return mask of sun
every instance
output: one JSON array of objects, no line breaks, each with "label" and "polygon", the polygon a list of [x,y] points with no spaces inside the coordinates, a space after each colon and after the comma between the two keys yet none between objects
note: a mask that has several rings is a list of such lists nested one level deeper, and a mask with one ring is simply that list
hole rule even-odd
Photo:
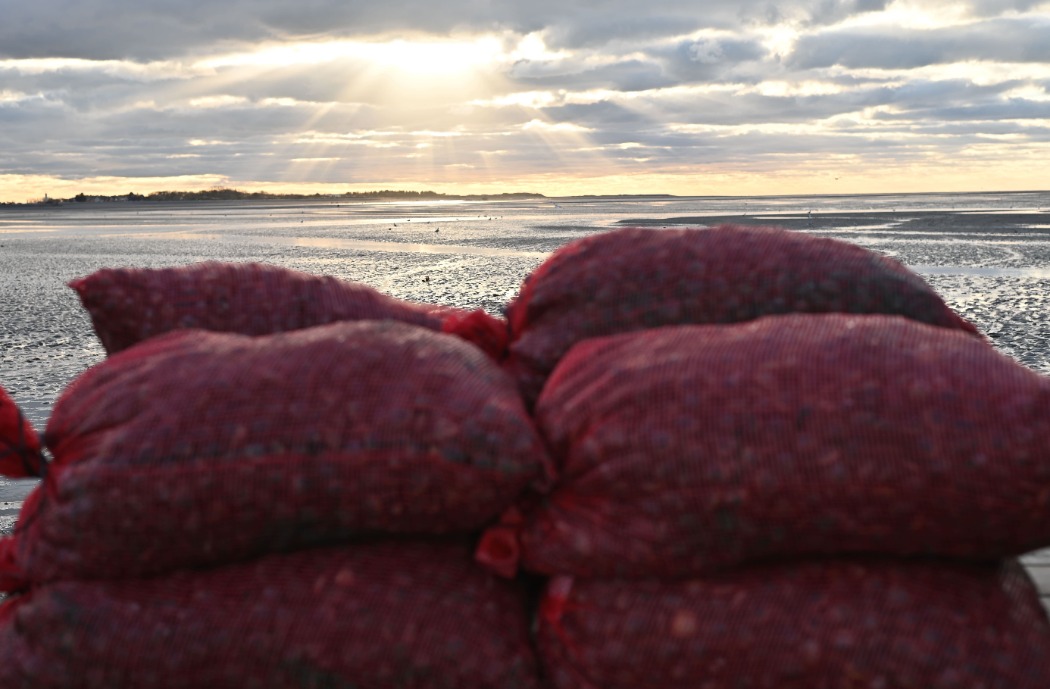
[{"label": "sun", "polygon": [[436,40],[412,41],[401,39],[372,43],[356,43],[350,50],[379,68],[385,68],[408,75],[423,77],[464,75],[488,69],[500,61],[503,54],[501,42],[492,36],[470,40]]},{"label": "sun", "polygon": [[[254,83],[256,92],[273,83],[283,104],[288,104],[292,118],[300,118],[281,140],[281,159],[291,161],[286,169],[287,178],[305,179],[321,176],[350,159],[361,170],[388,166],[396,159],[431,176],[435,170],[446,171],[463,157],[472,158],[472,152],[461,147],[460,135],[475,103],[507,90],[506,67],[514,61],[515,44],[504,35],[486,34],[439,36],[403,34],[354,39],[336,39],[272,43],[241,52],[213,56],[194,65],[209,74],[214,93],[196,95],[188,103],[221,104],[222,94]],[[272,106],[277,98],[270,98],[265,105]],[[250,100],[242,95],[240,103],[247,104]]]},{"label": "sun", "polygon": [[431,36],[397,36],[368,39],[337,39],[278,43],[258,47],[249,51],[214,56],[196,64],[196,68],[212,71],[216,76],[212,82],[221,86],[225,81],[234,84],[283,79],[290,83],[326,84],[332,101],[374,103],[403,106],[414,104],[426,104],[432,106],[461,104],[488,95],[504,81],[503,70],[511,59],[502,40],[493,34],[439,38]]},{"label": "sun", "polygon": [[337,62],[367,66],[373,69],[415,76],[452,76],[490,69],[504,58],[503,43],[493,35],[460,39],[408,38],[397,37],[380,40],[335,40],[287,43],[261,47],[253,51],[217,56],[198,63],[202,67],[213,69],[230,68],[254,68],[258,70],[289,69],[308,67]]}]

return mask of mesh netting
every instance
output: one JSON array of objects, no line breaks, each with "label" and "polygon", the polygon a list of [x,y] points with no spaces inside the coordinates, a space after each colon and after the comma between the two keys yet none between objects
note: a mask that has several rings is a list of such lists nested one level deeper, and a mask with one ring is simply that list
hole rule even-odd
[{"label": "mesh netting", "polygon": [[1044,689],[1050,685],[1050,625],[1030,580],[1017,562],[995,565],[890,562],[830,561],[757,567],[715,577],[683,581],[612,581],[559,578],[552,580],[542,604],[538,640],[541,663],[552,689],[724,689],[743,687],[760,689],[977,689]]},{"label": "mesh netting", "polygon": [[771,228],[722,226],[711,229],[654,230],[631,228],[587,237],[559,249],[526,280],[518,297],[507,308],[512,333],[507,366],[514,373],[530,406],[539,395],[546,377],[572,344],[587,338],[674,324],[739,322],[763,315],[796,312],[896,313],[922,322],[977,333],[975,328],[952,311],[922,278],[894,260],[847,242]]},{"label": "mesh netting", "polygon": [[392,319],[440,331],[445,316],[459,313],[458,309],[412,303],[386,295],[365,284],[305,273],[273,265],[254,263],[230,263],[210,261],[188,266],[158,269],[136,268],[103,269],[70,283],[91,316],[96,333],[108,353],[115,353],[146,339],[180,328],[194,328],[251,335],[262,335],[288,331],[345,320]]},{"label": "mesh netting", "polygon": [[0,610],[0,685],[5,689],[234,689],[238,688],[287,689],[353,687],[361,689],[537,689],[536,664],[529,637],[529,623],[522,589],[509,582],[497,580],[470,563],[469,548],[458,544],[387,542],[263,557],[250,563],[197,572],[185,571],[149,579],[96,582],[64,582],[38,587],[31,594],[8,600]]},{"label": "mesh netting", "polygon": [[133,576],[185,566],[212,564],[370,533],[448,533],[479,529],[509,505],[528,486],[546,481],[550,470],[546,453],[511,379],[481,351],[454,337],[390,320],[339,323],[261,338],[188,330],[153,339],[111,357],[76,379],[57,402],[45,436],[55,459],[48,476],[24,504],[14,539],[4,542],[6,585],[63,578]]},{"label": "mesh netting", "polygon": [[801,554],[871,553],[989,558],[1015,555],[1050,545],[1050,381],[969,335],[888,315],[806,314],[767,317],[743,324],[671,327],[592,340],[576,345],[556,369],[536,407],[537,423],[559,465],[560,485],[527,518],[522,535],[523,564],[540,572],[598,576],[683,576],[748,561]]}]

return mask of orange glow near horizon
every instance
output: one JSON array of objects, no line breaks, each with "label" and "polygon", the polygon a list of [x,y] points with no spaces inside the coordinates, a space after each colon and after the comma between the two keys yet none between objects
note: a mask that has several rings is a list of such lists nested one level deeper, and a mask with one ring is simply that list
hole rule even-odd
[{"label": "orange glow near horizon", "polygon": [[568,177],[551,172],[496,179],[472,179],[464,173],[462,181],[451,183],[406,178],[377,180],[373,183],[287,183],[253,180],[234,180],[217,176],[132,178],[107,177],[69,180],[43,176],[0,176],[0,201],[22,203],[40,201],[45,195],[55,199],[71,198],[78,194],[106,196],[134,193],[145,195],[157,191],[192,191],[219,188],[231,188],[246,192],[335,195],[382,190],[429,191],[446,194],[494,194],[518,192],[540,193],[550,197],[596,195],[667,194],[681,196],[761,196],[794,195],[1038,191],[1048,190],[1031,173],[1033,161],[1014,164],[983,163],[979,176],[962,167],[949,165],[896,167],[852,173],[811,169],[757,173],[742,169],[699,173],[681,170],[639,174],[614,174]]}]

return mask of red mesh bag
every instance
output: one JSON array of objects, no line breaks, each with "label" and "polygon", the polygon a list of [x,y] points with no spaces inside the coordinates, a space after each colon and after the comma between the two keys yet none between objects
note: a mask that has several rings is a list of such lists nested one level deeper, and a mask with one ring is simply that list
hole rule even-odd
[{"label": "red mesh bag", "polygon": [[188,266],[158,269],[129,268],[100,270],[70,283],[92,318],[95,330],[107,353],[115,353],[146,339],[177,329],[194,328],[251,335],[263,335],[300,329],[338,321],[388,318],[440,331],[446,316],[460,314],[461,310],[413,303],[390,297],[364,284],[340,280],[329,276],[316,276],[272,265],[253,263],[225,263],[211,261]]},{"label": "red mesh bag", "polygon": [[711,229],[658,230],[630,228],[587,237],[562,247],[525,280],[518,297],[508,306],[511,340],[506,366],[515,375],[530,406],[536,400],[549,373],[571,345],[583,339],[668,325],[741,322],[764,315],[797,312],[893,313],[935,325],[977,333],[972,325],[951,311],[931,287],[899,262],[853,244],[779,229],[722,225]]},{"label": "red mesh bag", "polygon": [[825,562],[761,567],[710,578],[680,581],[632,581],[553,579],[545,596],[539,621],[538,648],[541,665],[552,689],[892,689],[1044,689],[1050,685],[1050,625],[1030,579],[1018,564],[978,565],[888,562]]},{"label": "red mesh bag", "polygon": [[480,530],[528,487],[546,482],[551,464],[511,379],[479,350],[451,336],[392,321],[361,321],[260,337],[186,330],[150,340],[111,357],[76,379],[57,401],[45,435],[54,458],[46,478],[24,505],[13,537],[0,546],[0,587],[57,579],[137,576],[187,566],[207,565],[370,533],[444,533]]},{"label": "red mesh bag", "polygon": [[[865,553],[989,558],[1016,555],[1050,545],[1050,380],[1015,362],[978,338],[894,316],[807,315],[770,316],[743,324],[669,327],[588,341],[574,347],[553,374],[536,408],[536,421],[561,472],[558,486],[524,521],[521,534],[522,564],[539,572],[585,576],[684,576],[749,561],[805,554]],[[516,556],[511,547],[500,543],[510,526],[497,527],[484,543],[498,552],[490,560]]]},{"label": "red mesh bag", "polygon": [[38,434],[3,387],[0,387],[0,475],[18,478],[39,476],[43,468],[40,440]]},{"label": "red mesh bag", "polygon": [[444,320],[442,330],[447,333],[455,335],[471,343],[480,348],[493,359],[501,362],[506,358],[509,341],[509,328],[505,319],[493,316],[481,309],[467,312],[461,311],[452,311],[444,315]]},{"label": "red mesh bag", "polygon": [[522,590],[471,565],[468,548],[443,544],[382,543],[268,556],[253,562],[204,571],[184,571],[150,579],[49,584],[6,602],[0,610],[0,685],[6,689],[216,689],[227,688],[285,689],[355,687],[362,689],[535,689],[538,685],[535,655],[530,646],[528,617]]}]

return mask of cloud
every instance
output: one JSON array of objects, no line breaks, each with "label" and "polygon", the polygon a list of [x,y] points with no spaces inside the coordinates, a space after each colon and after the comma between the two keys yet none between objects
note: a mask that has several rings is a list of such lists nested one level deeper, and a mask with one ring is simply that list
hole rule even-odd
[{"label": "cloud", "polygon": [[1048,6],[1046,0],[970,0],[964,3],[973,15],[980,16],[998,16],[1011,12],[1023,13]]},{"label": "cloud", "polygon": [[[5,4],[0,33],[0,57],[66,57],[144,61],[183,57],[262,42],[364,36],[507,32],[520,35],[544,31],[550,45],[560,47],[600,47],[616,41],[643,41],[687,35],[701,28],[733,29],[788,23],[823,25],[884,8],[885,0],[715,0],[698,5],[692,0],[655,0],[641,4],[635,0],[603,0],[584,4],[553,0],[446,0],[439,3],[432,0],[296,0],[229,0],[205,3],[198,0],[93,0],[75,3],[50,0]],[[1032,2],[995,3],[975,2],[974,11],[988,12],[1000,5],[1017,9],[1035,6]]]},{"label": "cloud", "polygon": [[580,90],[597,89],[614,89],[622,91],[641,91],[671,86],[675,84],[661,65],[651,60],[627,59],[613,63],[592,66],[585,63],[549,65],[540,63],[518,62],[507,75],[518,84],[527,89],[548,88]]},{"label": "cloud", "polygon": [[610,14],[599,11],[590,16],[581,13],[568,22],[551,22],[543,28],[545,41],[553,48],[601,48],[613,43],[639,43],[688,34],[705,27],[704,19],[696,13],[685,14],[678,16],[662,15],[640,16]]},{"label": "cloud", "polygon": [[662,59],[668,72],[678,84],[714,80],[727,77],[739,64],[760,60],[767,56],[767,51],[757,40],[745,38],[704,37],[680,42],[668,49],[654,51],[654,55]]},{"label": "cloud", "polygon": [[747,37],[703,36],[634,46],[619,53],[610,51],[598,52],[583,50],[568,53],[566,57],[548,60],[521,60],[513,65],[507,75],[517,83],[529,88],[592,89],[610,89],[629,92],[651,90],[698,82],[741,78],[740,66],[768,57],[768,52],[757,39]]},{"label": "cloud", "polygon": [[900,0],[719,0],[698,5],[694,0],[598,0],[594,2],[478,0],[376,2],[360,0],[233,0],[205,5],[191,0],[93,1],[57,6],[55,0],[7,4],[0,30],[0,174],[45,174],[68,178],[139,176],[275,181],[366,182],[370,179],[465,179],[468,170],[494,179],[534,174],[606,174],[607,168],[633,174],[725,164],[760,169],[849,156],[855,164],[937,158],[998,144],[1006,156],[1037,158],[1050,136],[1050,2],[972,0],[948,5]]},{"label": "cloud", "polygon": [[922,66],[967,61],[990,61],[1014,63],[1050,63],[1050,17],[1026,17],[1021,18],[1002,18],[965,25],[926,30],[902,30],[892,27],[882,27],[859,30],[830,30],[802,37],[788,59],[788,65],[800,69],[812,69],[839,65],[850,68],[910,69]]},{"label": "cloud", "polygon": [[889,0],[821,0],[811,11],[807,23],[814,25],[824,25],[836,23],[852,16],[884,10],[890,4]]},{"label": "cloud", "polygon": [[912,109],[904,113],[887,113],[879,115],[879,119],[905,119],[925,121],[958,121],[981,122],[980,132],[990,131],[983,123],[990,122],[994,125],[1005,120],[1037,120],[1050,121],[1050,102],[1037,102],[1021,99],[1010,99],[1002,101],[973,104],[958,103],[938,106]]}]

